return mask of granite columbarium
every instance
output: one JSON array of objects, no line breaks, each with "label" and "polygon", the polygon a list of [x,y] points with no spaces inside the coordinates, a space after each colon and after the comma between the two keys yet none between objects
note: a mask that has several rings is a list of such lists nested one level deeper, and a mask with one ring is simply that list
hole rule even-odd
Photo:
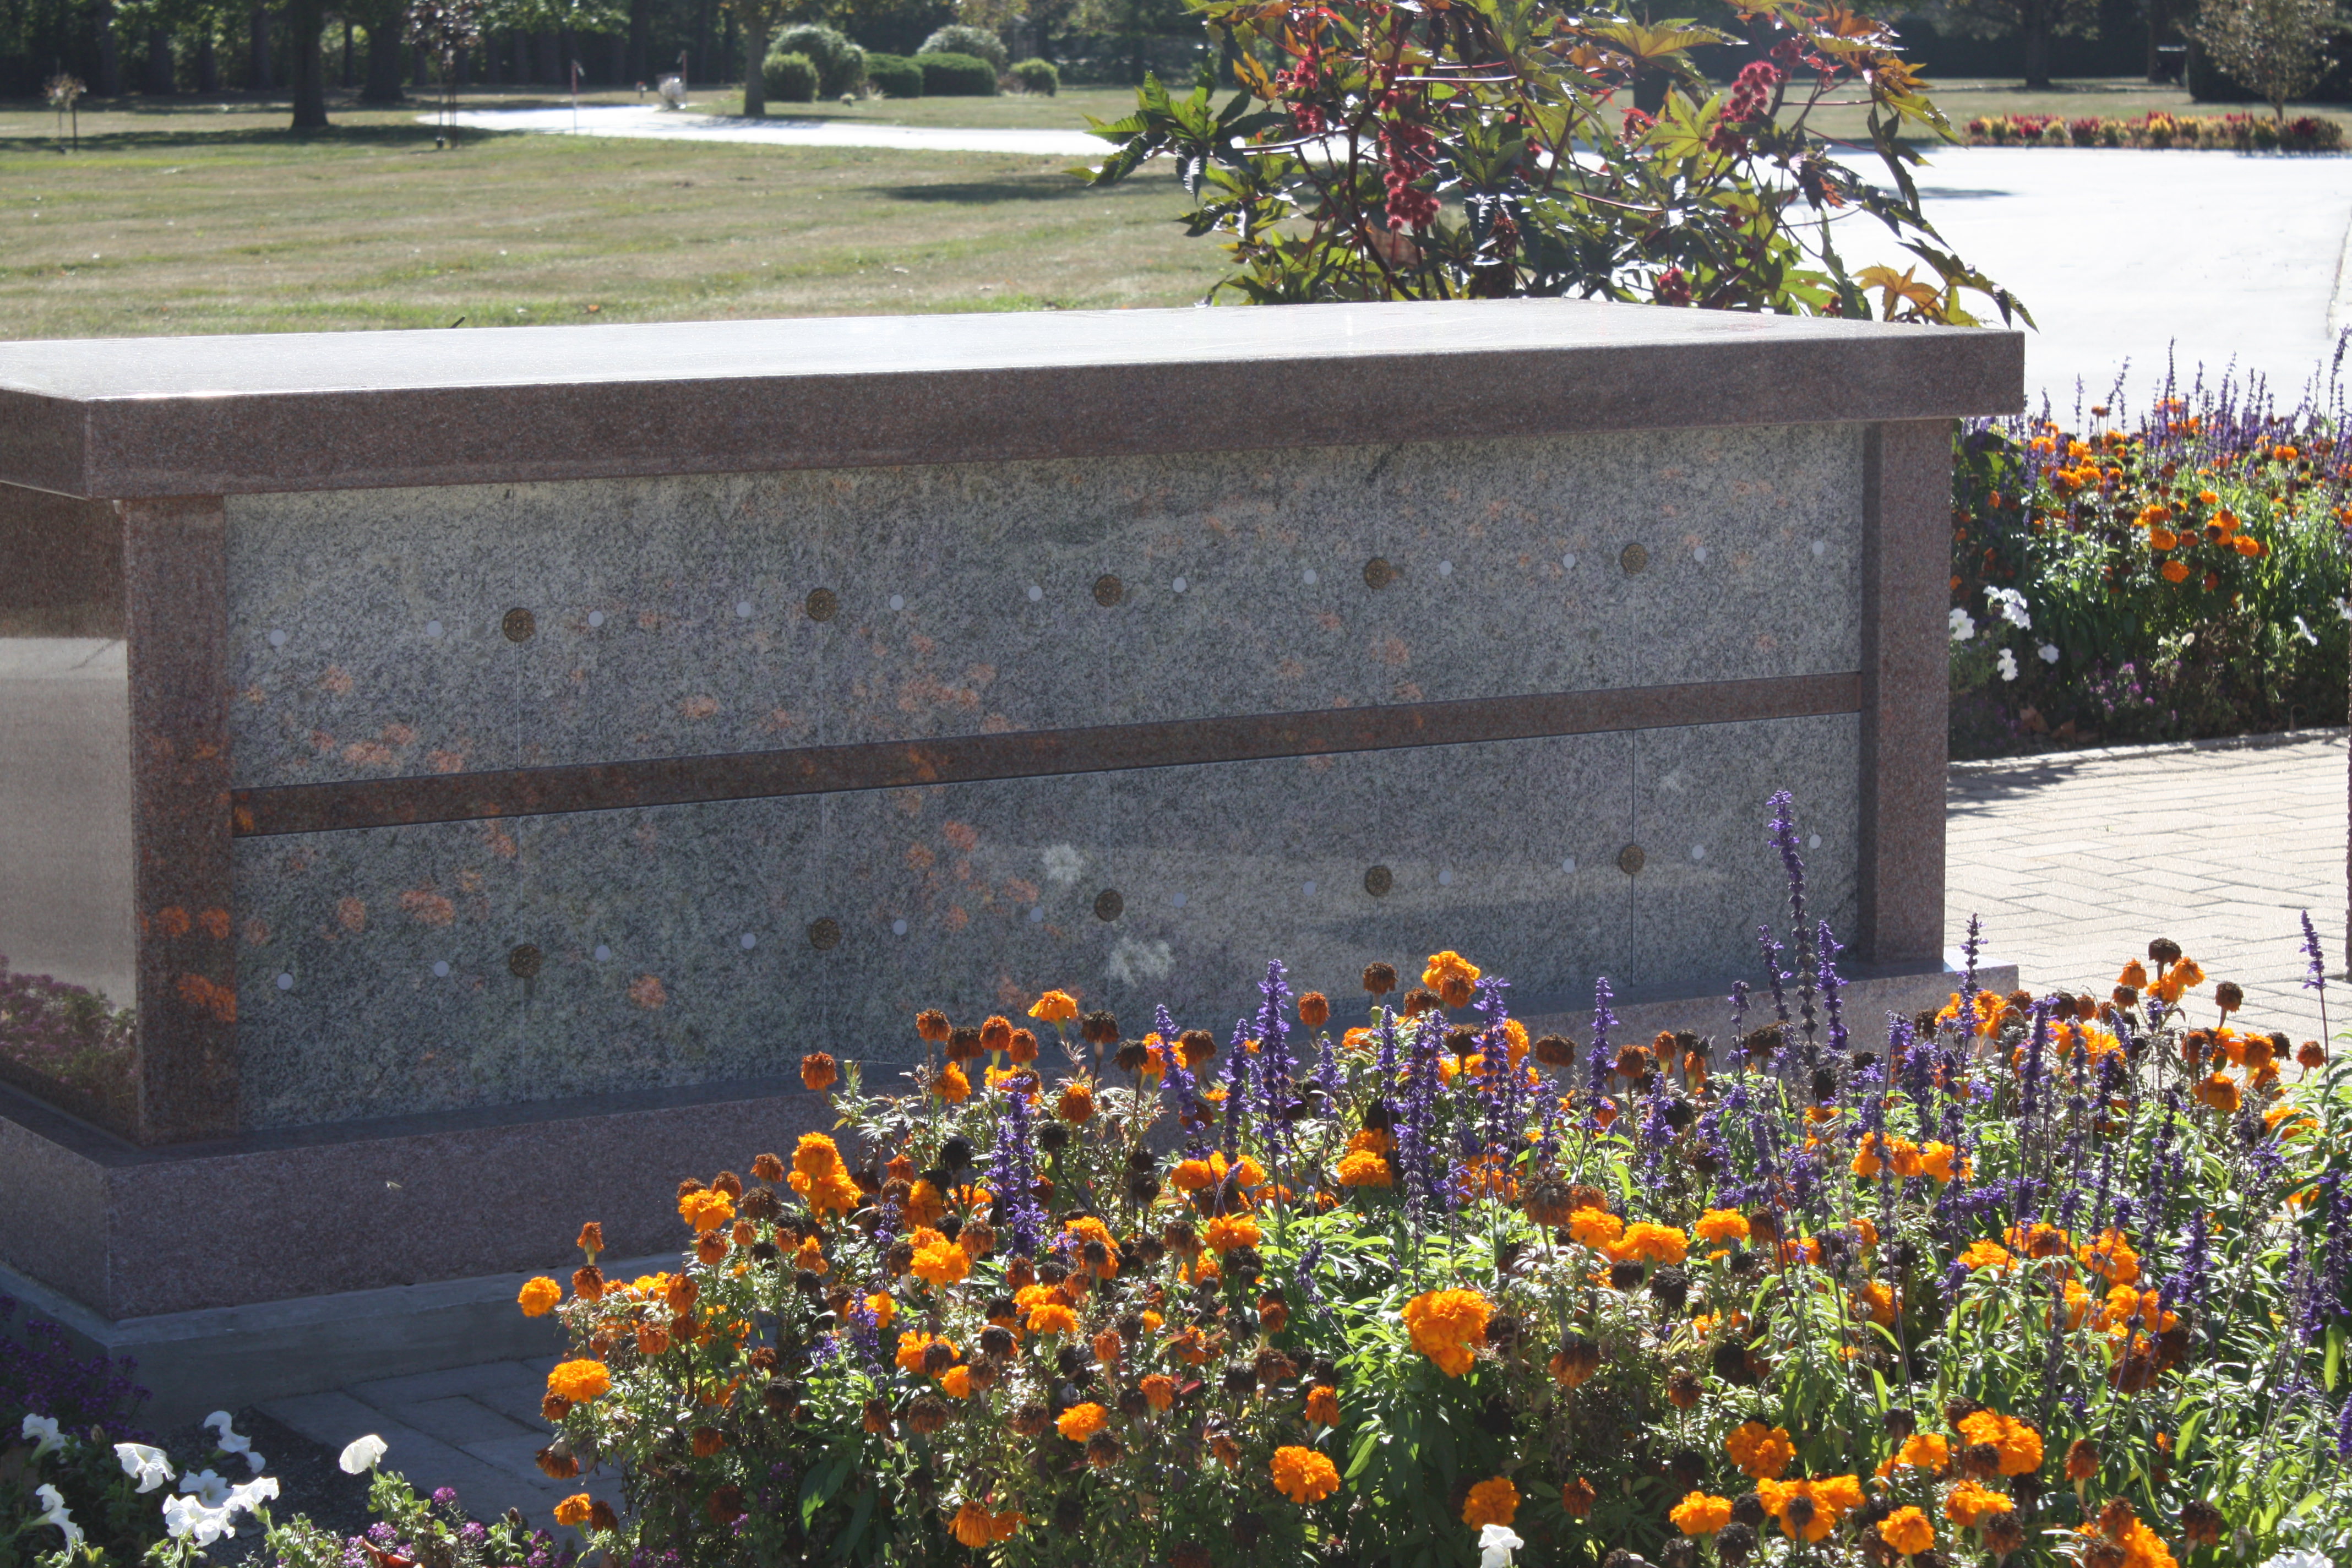
[{"label": "granite columbarium", "polygon": [[1818,910],[1847,943],[1857,1029],[1948,992],[1942,911],[1949,422],[2021,405],[2018,335],[1554,300],[2,344],[0,355],[0,984],[82,1010],[73,1036],[0,1023],[0,1286],[142,1366],[167,1411],[304,1389],[529,1351],[551,1331],[511,1310],[514,1272],[560,1264],[583,1217],[625,1256],[672,1244],[671,1182],[784,1148],[821,1113],[793,1076],[802,1052],[830,1049],[885,1081],[919,1053],[919,1007],[975,1023],[1059,984],[1141,1032],[1155,1005],[1223,1034],[1269,957],[1349,1007],[1363,965],[1454,948],[1511,980],[1517,1010],[1580,1031],[1605,975],[1632,1029],[1715,1028],[1783,899],[1763,802],[1795,793]]}]

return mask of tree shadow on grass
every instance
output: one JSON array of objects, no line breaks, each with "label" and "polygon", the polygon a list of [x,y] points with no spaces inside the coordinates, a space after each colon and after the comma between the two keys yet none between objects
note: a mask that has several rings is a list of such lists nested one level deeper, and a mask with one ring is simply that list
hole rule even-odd
[{"label": "tree shadow on grass", "polygon": [[[430,146],[436,132],[431,125],[383,125],[331,126],[320,131],[296,132],[282,125],[240,126],[211,131],[139,130],[114,132],[82,131],[79,146],[83,153],[180,149],[192,151],[226,146],[279,147],[289,145]],[[44,135],[0,136],[0,152],[48,151],[71,142]],[[457,146],[461,148],[517,133],[466,128]]]},{"label": "tree shadow on grass", "polygon": [[976,205],[1010,202],[1055,201],[1101,194],[1072,176],[1056,173],[986,181],[875,186],[874,194],[887,200]]}]

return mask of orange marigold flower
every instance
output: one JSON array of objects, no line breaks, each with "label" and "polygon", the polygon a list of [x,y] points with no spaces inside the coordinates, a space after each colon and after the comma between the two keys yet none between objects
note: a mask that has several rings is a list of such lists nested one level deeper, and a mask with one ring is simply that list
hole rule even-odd
[{"label": "orange marigold flower", "polygon": [[935,1336],[918,1331],[909,1331],[900,1334],[894,1358],[899,1369],[914,1373],[921,1372],[926,1351],[934,1342],[946,1345],[952,1355],[954,1349],[953,1344],[942,1336]]},{"label": "orange marigold flower", "polygon": [[937,1289],[943,1289],[965,1278],[970,1273],[971,1255],[937,1230],[925,1227],[917,1230],[910,1238],[915,1252],[908,1270]]},{"label": "orange marigold flower", "polygon": [[1065,1085],[1056,1105],[1056,1112],[1065,1120],[1078,1123],[1087,1121],[1094,1114],[1094,1103],[1091,1087],[1081,1079]]},{"label": "orange marigold flower", "polygon": [[751,1163],[751,1169],[755,1177],[762,1182],[772,1184],[782,1181],[784,1174],[784,1167],[779,1156],[771,1152],[756,1155]]},{"label": "orange marigold flower", "polygon": [[1275,1488],[1297,1505],[1307,1506],[1329,1497],[1339,1489],[1339,1478],[1332,1460],[1314,1448],[1299,1446],[1277,1447],[1269,1464]]},{"label": "orange marigold flower", "polygon": [[1744,1242],[1748,1237],[1750,1227],[1746,1218],[1735,1211],[1709,1209],[1699,1217],[1694,1227],[1697,1235],[1706,1242],[1718,1245]]},{"label": "orange marigold flower", "polygon": [[1958,1256],[1958,1262],[1971,1270],[1982,1268],[2005,1269],[2014,1267],[2014,1258],[2009,1251],[1990,1239],[1980,1239],[1970,1243]]},{"label": "orange marigold flower", "polygon": [[1256,1247],[1262,1239],[1262,1230],[1255,1219],[1245,1213],[1216,1216],[1211,1220],[1202,1236],[1203,1244],[1212,1251],[1220,1254],[1240,1247]]},{"label": "orange marigold flower", "polygon": [[584,1358],[566,1361],[552,1368],[548,1378],[548,1393],[574,1405],[587,1403],[599,1397],[610,1390],[609,1372],[603,1363]]},{"label": "orange marigold flower", "polygon": [[1880,1521],[1878,1528],[1881,1540],[1901,1555],[1913,1556],[1932,1550],[1936,1542],[1932,1524],[1921,1510],[1915,1506],[1906,1506],[1896,1510]]},{"label": "orange marigold flower", "polygon": [[1297,1011],[1302,1024],[1310,1030],[1321,1028],[1329,1020],[1330,1005],[1328,997],[1318,992],[1309,992],[1298,997]]},{"label": "orange marigold flower", "polygon": [[1604,1253],[1616,1245],[1624,1233],[1624,1223],[1610,1212],[1596,1208],[1582,1208],[1572,1213],[1568,1229],[1573,1241]]},{"label": "orange marigold flower", "polygon": [[1693,1490],[1670,1510],[1669,1519],[1683,1534],[1694,1537],[1712,1534],[1721,1530],[1731,1521],[1731,1503],[1729,1500],[1708,1495],[1702,1491]]},{"label": "orange marigold flower", "polygon": [[537,1276],[527,1281],[519,1293],[518,1302],[524,1316],[535,1318],[548,1314],[561,1300],[562,1289],[553,1279]]},{"label": "orange marigold flower", "polygon": [[836,1060],[827,1053],[819,1052],[804,1055],[801,1066],[801,1076],[805,1088],[812,1092],[824,1092],[836,1081],[839,1076]]},{"label": "orange marigold flower", "polygon": [[1596,1491],[1588,1480],[1580,1476],[1562,1486],[1560,1500],[1563,1513],[1573,1520],[1589,1516],[1596,1500]]},{"label": "orange marigold flower", "polygon": [[1475,1347],[1484,1343],[1486,1327],[1492,1311],[1492,1304],[1475,1289],[1449,1289],[1424,1293],[1407,1303],[1402,1313],[1414,1348],[1435,1363],[1448,1376],[1463,1376],[1474,1363]]},{"label": "orange marigold flower", "polygon": [[1946,1517],[1963,1529],[1973,1528],[1990,1516],[2011,1511],[2014,1506],[2009,1496],[1965,1479],[1956,1486],[1945,1501]]},{"label": "orange marigold flower", "polygon": [[1636,1222],[1625,1228],[1615,1255],[1619,1261],[1637,1259],[1656,1264],[1674,1265],[1682,1263],[1685,1259],[1688,1237],[1680,1228],[1648,1222]]},{"label": "orange marigold flower", "polygon": [[951,1033],[951,1025],[946,1015],[939,1009],[931,1008],[919,1012],[916,1022],[919,1036],[925,1040],[939,1043],[946,1041]]},{"label": "orange marigold flower", "polygon": [[934,1183],[928,1179],[917,1181],[910,1190],[905,1205],[904,1214],[907,1224],[919,1227],[933,1225],[946,1213],[945,1196]]},{"label": "orange marigold flower", "polygon": [[2160,574],[2168,582],[2177,584],[2186,580],[2189,574],[2188,565],[2181,560],[2175,558],[2167,560],[2160,569]]},{"label": "orange marigold flower", "polygon": [[557,1523],[570,1527],[576,1528],[588,1522],[592,1516],[592,1499],[585,1493],[566,1497],[556,1504],[552,1514]]},{"label": "orange marigold flower", "polygon": [[1989,1445],[1999,1450],[2000,1473],[2008,1477],[2038,1471],[2043,1460],[2043,1446],[2040,1433],[2032,1426],[1990,1410],[1973,1413],[1958,1423],[1960,1433],[1971,1444]]},{"label": "orange marigold flower", "polygon": [[992,1016],[982,1025],[980,1041],[984,1051],[992,1053],[1009,1050],[1013,1043],[1013,1028],[1009,1020],[1001,1016]]},{"label": "orange marigold flower", "polygon": [[971,1091],[969,1079],[958,1063],[950,1062],[940,1068],[931,1081],[931,1092],[948,1104],[959,1104],[969,1099]]},{"label": "orange marigold flower", "polygon": [[1467,1006],[1475,994],[1475,987],[1481,975],[1480,970],[1455,952],[1448,951],[1429,956],[1423,978],[1423,984],[1437,994],[1445,1007],[1455,1008]]},{"label": "orange marigold flower", "polygon": [[1755,1479],[1777,1479],[1794,1459],[1793,1442],[1786,1427],[1765,1426],[1762,1422],[1751,1419],[1736,1427],[1726,1438],[1727,1452],[1742,1472]]},{"label": "orange marigold flower", "polygon": [[886,1292],[877,1292],[866,1296],[866,1305],[874,1315],[877,1331],[887,1328],[894,1320],[898,1310],[895,1297]]},{"label": "orange marigold flower", "polygon": [[960,1399],[969,1398],[972,1393],[971,1366],[967,1363],[959,1363],[941,1374],[938,1381],[942,1391],[951,1396]]},{"label": "orange marigold flower", "polygon": [[1035,1334],[1074,1334],[1078,1331],[1079,1323],[1076,1312],[1067,1306],[1054,1302],[1045,1302],[1030,1310],[1026,1326],[1029,1332]]},{"label": "orange marigold flower", "polygon": [[1338,1165],[1335,1179],[1343,1187],[1391,1187],[1393,1178],[1390,1163],[1381,1154],[1369,1151],[1355,1151],[1343,1155]]},{"label": "orange marigold flower", "polygon": [[990,1544],[993,1539],[992,1516],[985,1505],[975,1500],[966,1500],[952,1520],[951,1531],[959,1543],[975,1549]]},{"label": "orange marigold flower", "polygon": [[699,1234],[709,1233],[734,1217],[734,1205],[725,1193],[710,1189],[701,1189],[683,1194],[677,1201],[678,1214]]},{"label": "orange marigold flower", "polygon": [[1318,1385],[1310,1389],[1305,1405],[1305,1417],[1310,1424],[1326,1426],[1337,1426],[1340,1418],[1340,1407],[1336,1389],[1328,1385]]},{"label": "orange marigold flower", "polygon": [[1074,1442],[1083,1442],[1108,1424],[1108,1411],[1100,1405],[1090,1401],[1070,1406],[1056,1418],[1056,1428],[1065,1438]]},{"label": "orange marigold flower", "polygon": [[1474,1484],[1470,1489],[1462,1510],[1461,1517],[1465,1524],[1475,1530],[1489,1524],[1507,1526],[1512,1522],[1520,1500],[1515,1486],[1508,1478],[1497,1476]]},{"label": "orange marigold flower", "polygon": [[588,1255],[591,1261],[605,1247],[600,1222],[590,1221],[583,1224],[575,1245]]},{"label": "orange marigold flower", "polygon": [[1897,1468],[1908,1467],[1937,1474],[1943,1473],[1950,1464],[1949,1444],[1947,1437],[1939,1434],[1916,1434],[1906,1439],[1894,1458],[1893,1465]]},{"label": "orange marigold flower", "polygon": [[1141,1379],[1139,1385],[1151,1409],[1163,1412],[1171,1407],[1176,1391],[1173,1378],[1162,1373],[1150,1373]]},{"label": "orange marigold flower", "polygon": [[1052,990],[1045,993],[1028,1010],[1028,1016],[1045,1022],[1057,1024],[1076,1020],[1079,1012],[1077,1001],[1065,991]]}]

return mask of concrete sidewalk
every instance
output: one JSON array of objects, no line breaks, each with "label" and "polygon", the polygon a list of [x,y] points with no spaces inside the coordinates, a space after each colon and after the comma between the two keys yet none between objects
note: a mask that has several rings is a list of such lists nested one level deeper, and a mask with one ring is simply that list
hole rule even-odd
[{"label": "concrete sidewalk", "polygon": [[850,147],[916,152],[1001,153],[1057,158],[1101,157],[1111,145],[1081,131],[904,126],[854,121],[776,115],[758,120],[648,107],[621,105],[517,110],[466,110],[455,116],[459,126],[481,130],[793,147]]}]

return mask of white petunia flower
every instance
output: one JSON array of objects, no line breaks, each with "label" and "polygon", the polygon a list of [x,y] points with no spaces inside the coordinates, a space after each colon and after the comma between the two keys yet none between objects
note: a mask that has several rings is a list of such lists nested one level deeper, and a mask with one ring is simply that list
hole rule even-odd
[{"label": "white petunia flower", "polygon": [[231,1485],[215,1472],[208,1468],[201,1471],[185,1473],[180,1478],[179,1488],[182,1493],[194,1495],[206,1506],[216,1508],[225,1504],[230,1493]]},{"label": "white petunia flower", "polygon": [[2317,646],[2319,640],[2303,616],[2297,615],[2293,617],[2299,637],[2311,646]]},{"label": "white petunia flower", "polygon": [[158,1448],[135,1443],[115,1444],[114,1450],[125,1474],[139,1480],[138,1492],[146,1493],[173,1479],[174,1473],[167,1456]]},{"label": "white petunia flower", "polygon": [[68,1550],[79,1547],[84,1539],[84,1531],[72,1519],[67,1508],[62,1495],[54,1485],[43,1484],[36,1489],[36,1499],[46,1510],[38,1516],[38,1522],[55,1525],[63,1532]]},{"label": "white petunia flower", "polygon": [[2019,670],[2012,650],[2005,647],[1998,651],[1997,665],[2002,680],[2012,682],[2019,679]]},{"label": "white petunia flower", "polygon": [[2021,630],[2031,630],[2032,624],[2026,600],[2018,590],[1988,586],[1986,593],[1989,603],[2000,616]]},{"label": "white petunia flower", "polygon": [[23,1417],[20,1434],[23,1438],[36,1441],[30,1459],[37,1463],[46,1454],[64,1447],[66,1440],[60,1432],[59,1422],[56,1417],[27,1415]]},{"label": "white petunia flower", "polygon": [[340,1467],[345,1473],[356,1476],[373,1469],[386,1454],[388,1446],[380,1436],[371,1434],[354,1440],[342,1450],[339,1461]]},{"label": "white petunia flower", "polygon": [[182,1539],[193,1538],[198,1547],[207,1547],[224,1536],[235,1534],[232,1512],[227,1508],[210,1507],[195,1497],[173,1497],[163,1505],[163,1512],[168,1535]]},{"label": "white petunia flower", "polygon": [[2038,656],[2043,662],[2054,665],[2061,658],[2061,651],[2054,644],[2043,643],[2038,649]]},{"label": "white petunia flower", "polygon": [[1524,1541],[1507,1526],[1489,1522],[1482,1528],[1478,1542],[1481,1553],[1480,1568],[1510,1568],[1513,1553],[1525,1546]]},{"label": "white petunia flower", "polygon": [[247,1460],[250,1474],[258,1475],[265,1466],[265,1458],[253,1450],[250,1438],[234,1431],[232,1415],[226,1410],[216,1410],[205,1417],[203,1426],[216,1430],[218,1436],[217,1447],[226,1454],[242,1454]]},{"label": "white petunia flower", "polygon": [[225,1506],[232,1514],[237,1511],[257,1512],[258,1505],[263,1500],[277,1499],[279,1495],[279,1485],[276,1477],[265,1477],[231,1488]]},{"label": "white petunia flower", "polygon": [[1969,612],[1958,605],[1949,610],[1948,624],[1950,639],[1955,642],[1966,642],[1972,639],[1977,630],[1976,623]]}]

